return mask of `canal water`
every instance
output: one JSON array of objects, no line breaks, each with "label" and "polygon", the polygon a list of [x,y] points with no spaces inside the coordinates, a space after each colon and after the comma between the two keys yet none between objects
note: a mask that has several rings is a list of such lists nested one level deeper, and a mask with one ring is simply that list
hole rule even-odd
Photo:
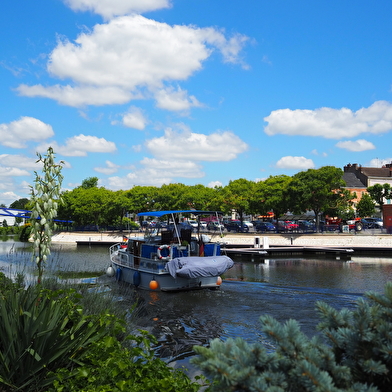
[{"label": "canal water", "polygon": [[[267,347],[271,344],[266,340],[260,330],[259,316],[268,314],[282,322],[291,318],[298,321],[303,332],[309,336],[316,334],[315,328],[320,320],[314,310],[316,301],[323,301],[338,309],[345,307],[354,308],[357,300],[367,291],[383,292],[385,284],[392,279],[392,258],[368,257],[353,256],[350,260],[339,260],[327,258],[292,257],[250,261],[236,257],[234,267],[226,272],[220,291],[205,290],[175,293],[153,292],[129,289],[129,286],[118,288],[117,283],[105,276],[98,279],[100,285],[115,290],[119,302],[133,314],[132,320],[136,328],[147,330],[154,334],[158,339],[157,353],[167,361],[188,366],[188,358],[193,355],[192,345],[207,345],[212,338],[226,339],[230,337],[241,337],[250,343],[263,342]],[[50,263],[56,269],[67,271],[91,271],[97,275],[103,274],[108,265],[108,248],[55,244]],[[27,272],[31,265],[30,249],[28,244],[8,241],[0,243],[0,271],[12,276],[19,272]],[[134,302],[138,305],[131,311]]]}]

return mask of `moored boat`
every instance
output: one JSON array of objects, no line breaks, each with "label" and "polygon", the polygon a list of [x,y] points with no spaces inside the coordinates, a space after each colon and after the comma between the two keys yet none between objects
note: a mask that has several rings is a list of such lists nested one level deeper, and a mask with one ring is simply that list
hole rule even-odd
[{"label": "moored boat", "polygon": [[197,228],[195,233],[193,228],[184,221],[180,223],[179,218],[189,215],[195,217],[199,217],[214,214],[218,216],[216,212],[195,210],[176,210],[174,211],[159,211],[138,213],[139,217],[167,218],[167,222],[158,223],[152,228],[146,228],[144,236],[127,238],[121,243],[116,244],[110,247],[110,265],[107,271],[108,275],[113,276],[119,281],[123,281],[139,288],[152,290],[171,291],[193,290],[206,288],[215,289],[219,288],[222,282],[221,275],[235,264],[230,257],[221,254],[221,247],[219,242],[212,242],[209,236],[202,234]]}]

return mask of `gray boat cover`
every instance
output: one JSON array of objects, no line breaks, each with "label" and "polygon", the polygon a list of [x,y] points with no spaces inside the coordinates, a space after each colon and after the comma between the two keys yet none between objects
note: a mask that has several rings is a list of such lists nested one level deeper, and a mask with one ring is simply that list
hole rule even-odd
[{"label": "gray boat cover", "polygon": [[178,277],[187,278],[194,278],[201,277],[218,276],[233,267],[234,263],[232,259],[226,256],[220,256],[200,257],[194,256],[196,257],[181,257],[175,258],[167,262],[166,266],[169,272],[174,278]]}]

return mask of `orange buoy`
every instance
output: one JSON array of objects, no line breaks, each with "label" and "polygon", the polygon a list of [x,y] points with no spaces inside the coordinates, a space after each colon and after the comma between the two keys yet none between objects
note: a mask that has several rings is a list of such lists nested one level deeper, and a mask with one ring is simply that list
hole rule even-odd
[{"label": "orange buoy", "polygon": [[150,281],[149,286],[151,290],[155,290],[158,289],[159,286],[157,281],[154,279]]},{"label": "orange buoy", "polygon": [[216,284],[219,286],[222,284],[222,279],[219,275],[217,278]]}]

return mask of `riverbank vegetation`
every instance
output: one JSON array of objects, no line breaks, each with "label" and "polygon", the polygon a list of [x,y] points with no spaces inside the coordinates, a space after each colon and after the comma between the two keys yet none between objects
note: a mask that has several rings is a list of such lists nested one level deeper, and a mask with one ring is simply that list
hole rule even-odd
[{"label": "riverbank vegetation", "polygon": [[0,272],[0,390],[5,392],[18,391],[77,392],[142,391],[197,392],[201,386],[198,382],[190,380],[182,370],[169,367],[165,362],[156,357],[153,348],[156,341],[153,336],[144,331],[129,335],[123,318],[116,317],[107,310],[89,312],[83,305],[82,296],[73,289],[48,290],[43,284],[26,287],[19,283],[14,283]]}]

